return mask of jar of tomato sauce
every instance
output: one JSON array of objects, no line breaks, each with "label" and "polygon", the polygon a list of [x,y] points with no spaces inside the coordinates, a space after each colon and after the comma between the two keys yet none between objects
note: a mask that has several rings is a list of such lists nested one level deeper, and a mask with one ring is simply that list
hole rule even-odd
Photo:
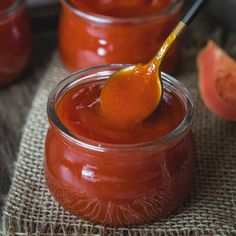
[{"label": "jar of tomato sauce", "polygon": [[193,138],[191,129],[193,118],[193,101],[191,95],[181,83],[166,74],[162,74],[164,88],[163,99],[157,110],[144,122],[136,126],[124,129],[111,126],[106,121],[99,113],[99,96],[105,80],[113,73],[125,66],[119,65],[99,66],[75,73],[59,83],[50,95],[47,108],[50,125],[46,138],[45,149],[45,176],[48,187],[55,199],[66,209],[77,216],[98,223],[113,226],[135,225],[153,222],[172,212],[186,199],[191,187],[195,158]]},{"label": "jar of tomato sauce", "polygon": [[25,4],[25,0],[5,0],[0,2],[0,85],[6,84],[19,77],[20,74],[25,70],[28,65],[30,57],[31,51],[31,33],[27,16]]},{"label": "jar of tomato sauce", "polygon": [[[104,64],[123,63],[130,63],[134,64],[142,62],[144,63],[150,60],[158,50],[165,39],[179,20],[182,4],[182,0],[165,0],[161,1],[157,0],[150,1],[138,0],[110,0],[106,1],[100,0],[61,0],[62,4],[62,10],[59,27],[59,46],[61,56],[65,65],[71,72],[82,68]],[[180,53],[180,43],[178,40],[173,47],[166,58],[166,62],[163,69],[169,73],[173,71],[179,61]]]}]

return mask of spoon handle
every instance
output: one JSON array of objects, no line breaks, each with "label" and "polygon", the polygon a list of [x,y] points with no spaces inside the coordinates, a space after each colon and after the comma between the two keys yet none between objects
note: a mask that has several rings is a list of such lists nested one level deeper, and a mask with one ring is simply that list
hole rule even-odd
[{"label": "spoon handle", "polygon": [[172,32],[176,37],[180,35],[185,28],[190,24],[200,11],[209,0],[196,0],[189,10],[186,12],[182,18],[182,19],[177,25]]},{"label": "spoon handle", "polygon": [[163,44],[157,53],[154,59],[155,61],[155,63],[161,64],[161,62],[165,56],[168,52],[173,43],[184,30],[192,21],[199,12],[208,1],[209,0],[196,0],[192,6],[183,17],[182,19],[176,26],[171,33],[164,42]]},{"label": "spoon handle", "polygon": [[209,0],[196,0],[195,2],[189,10],[184,15],[181,21],[186,25],[189,25],[199,12],[204,6],[208,1]]}]

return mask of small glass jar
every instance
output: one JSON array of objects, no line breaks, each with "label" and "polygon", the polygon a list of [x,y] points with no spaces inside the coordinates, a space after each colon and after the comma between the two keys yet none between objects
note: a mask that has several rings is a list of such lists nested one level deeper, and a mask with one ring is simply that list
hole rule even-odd
[{"label": "small glass jar", "polygon": [[0,2],[0,85],[4,85],[19,77],[19,76],[26,68],[28,66],[31,52],[31,33],[24,0],[8,0]]},{"label": "small glass jar", "polygon": [[[62,4],[62,10],[59,27],[59,46],[61,56],[66,67],[71,71],[75,71],[82,68],[106,64],[120,63],[127,64],[145,63],[153,57],[160,47],[165,39],[178,22],[180,17],[180,12],[183,2],[182,0],[173,0],[171,4],[166,8],[154,14],[139,17],[127,18],[119,18],[91,13],[75,7],[70,0],[61,0]],[[163,69],[165,72],[171,73],[179,62],[181,48],[180,41],[177,41],[166,57]]]},{"label": "small glass jar", "polygon": [[109,66],[100,66],[81,71],[73,74],[58,84],[49,97],[47,110],[50,124],[45,142],[45,176],[48,187],[55,199],[66,209],[77,216],[98,223],[113,226],[121,226],[142,224],[152,222],[174,211],[184,201],[190,190],[192,180],[195,158],[193,138],[191,129],[193,118],[193,103],[191,95],[183,85],[175,79],[166,74],[162,73],[162,77],[165,90],[177,96],[184,105],[185,113],[182,122],[177,128],[160,139],[144,143],[132,144],[112,144],[95,141],[75,134],[66,128],[59,118],[56,112],[56,105],[62,95],[76,85],[86,82],[106,79],[113,73],[124,67],[126,65],[111,65]]}]

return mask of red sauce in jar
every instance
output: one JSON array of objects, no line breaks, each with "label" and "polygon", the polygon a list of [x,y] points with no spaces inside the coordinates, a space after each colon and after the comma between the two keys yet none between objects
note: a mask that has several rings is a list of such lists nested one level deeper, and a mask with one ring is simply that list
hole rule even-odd
[{"label": "red sauce in jar", "polygon": [[21,2],[18,6],[18,0],[6,0],[4,1],[0,1],[0,85],[6,84],[15,79],[22,73],[27,66],[29,62],[31,51],[31,34],[28,20],[25,7]]},{"label": "red sauce in jar", "polygon": [[85,83],[74,88],[65,93],[59,101],[56,108],[58,116],[61,121],[68,130],[70,130],[76,134],[94,140],[107,143],[124,144],[141,143],[160,138],[171,132],[180,124],[183,119],[185,112],[184,106],[178,98],[169,92],[165,92],[161,103],[156,111],[144,122],[124,128],[118,127],[113,122],[109,121],[100,114],[99,106],[100,102],[100,96],[101,90],[104,84],[104,81],[95,82]]},{"label": "red sauce in jar", "polygon": [[172,0],[118,0],[120,1],[114,0],[95,0],[97,1],[91,0],[72,0],[71,2],[79,9],[83,9],[89,12],[114,17],[118,17],[125,18],[143,16],[157,13],[169,6],[172,2]]},{"label": "red sauce in jar", "polygon": [[3,0],[5,1],[1,1],[0,4],[0,11],[2,11],[6,9],[10,6],[16,1],[14,0]]},{"label": "red sauce in jar", "polygon": [[[146,63],[153,57],[160,47],[167,36],[175,26],[179,20],[182,1],[166,0],[161,1],[157,0],[150,1],[146,0],[127,0],[117,1],[111,0],[107,1],[97,0],[62,0],[63,5],[59,27],[59,46],[61,56],[65,65],[71,72],[82,68],[106,64],[118,63],[129,64]],[[173,71],[179,60],[180,54],[180,42],[177,42],[167,55],[163,70],[169,73]]]},{"label": "red sauce in jar", "polygon": [[[181,99],[171,90],[164,90],[164,96],[157,110],[144,122],[123,129],[109,122],[99,113],[99,99],[104,80],[99,81],[85,82],[62,90],[54,101],[56,115],[49,115],[50,127],[47,135],[45,147],[45,174],[48,187],[55,198],[64,208],[81,218],[102,224],[113,226],[121,226],[142,224],[152,222],[174,211],[185,199],[191,187],[194,163],[194,148],[190,123],[185,127],[189,127],[183,132],[178,129],[186,114],[186,108]],[[170,140],[163,139],[175,129],[179,130],[179,134]],[[57,124],[57,118],[64,127],[62,128]]]}]

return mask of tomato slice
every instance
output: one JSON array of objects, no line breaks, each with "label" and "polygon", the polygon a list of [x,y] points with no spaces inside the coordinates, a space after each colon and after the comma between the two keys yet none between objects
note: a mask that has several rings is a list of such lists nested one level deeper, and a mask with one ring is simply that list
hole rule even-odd
[{"label": "tomato slice", "polygon": [[199,83],[200,93],[203,101],[208,108],[214,113],[226,119],[231,120],[236,120],[236,62],[225,53],[223,49],[219,48],[215,42],[209,41],[208,45],[199,53],[197,60],[197,65],[199,72]]}]

